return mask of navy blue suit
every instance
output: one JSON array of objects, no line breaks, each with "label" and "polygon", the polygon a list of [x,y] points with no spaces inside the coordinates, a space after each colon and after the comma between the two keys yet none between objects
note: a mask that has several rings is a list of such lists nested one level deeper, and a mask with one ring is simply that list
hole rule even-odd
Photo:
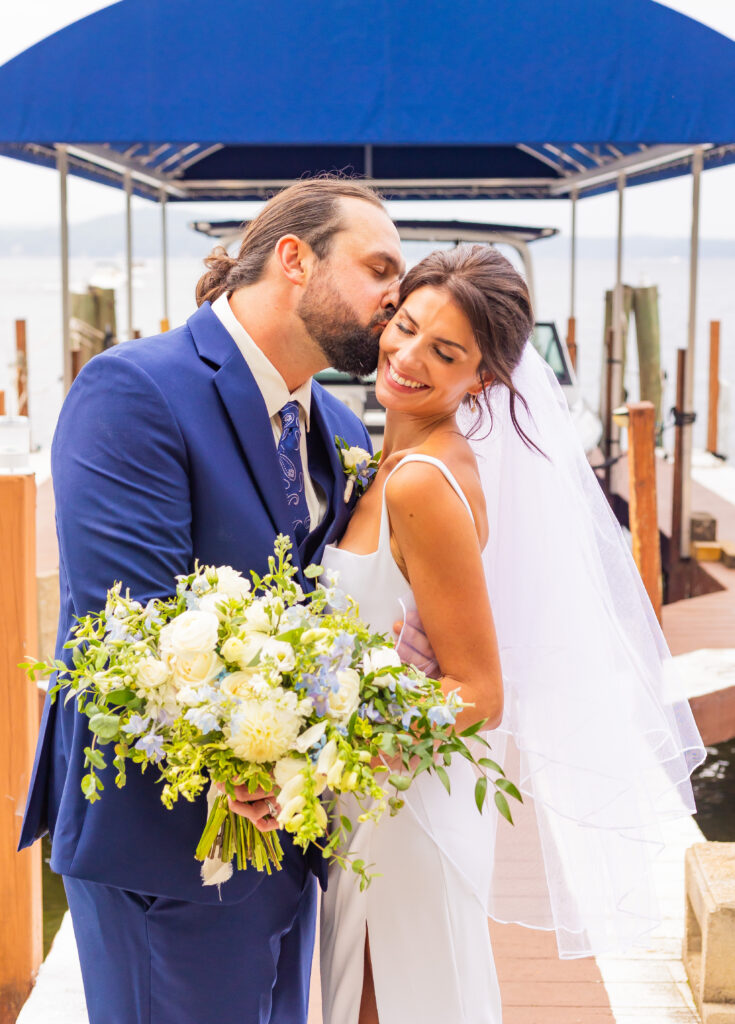
[{"label": "navy blue suit", "polygon": [[[206,303],[181,327],[159,337],[125,343],[94,358],[77,378],[61,411],[51,455],[59,542],[61,605],[57,657],[77,616],[103,608],[107,589],[119,578],[139,601],[171,595],[174,575],[192,572],[194,561],[263,573],[277,533],[291,534],[291,522],[277,460],[271,424],[260,391],[233,339]],[[206,816],[204,799],[164,810],[153,771],[129,770],[126,788],[118,791],[108,773],[102,799],[91,806],[82,795],[83,748],[90,741],[86,718],[59,700],[46,702],[21,837],[21,848],[49,831],[52,837],[52,869],[66,876],[71,906],[93,900],[77,919],[94,918],[94,885],[123,891],[150,902],[149,898],[224,908],[240,903],[247,928],[233,940],[240,944],[240,986],[257,988],[277,984],[267,973],[280,962],[278,951],[298,919],[302,934],[293,953],[308,975],[313,937],[303,919],[313,920],[315,896],[312,872],[323,875],[323,863],[316,850],[305,856],[284,837],[285,871],[268,877],[251,870],[238,873],[220,889],[202,886],[193,852]],[[309,472],[328,497],[327,515],[294,556],[300,566],[319,559],[323,546],[341,536],[352,508],[343,501],[345,480],[334,442],[335,434],[366,448],[371,444],[362,423],[341,403],[314,382],[308,443]],[[259,1009],[231,1020],[298,1024],[299,1016],[277,1016],[260,998]],[[267,950],[262,978],[248,968],[250,946]],[[207,1003],[205,1016],[171,1016],[169,1020],[207,1023],[215,1017]],[[126,1016],[101,1015],[99,1021],[129,1023]],[[73,879],[89,882],[82,898]],[[155,1024],[169,1017],[152,1015]]]}]

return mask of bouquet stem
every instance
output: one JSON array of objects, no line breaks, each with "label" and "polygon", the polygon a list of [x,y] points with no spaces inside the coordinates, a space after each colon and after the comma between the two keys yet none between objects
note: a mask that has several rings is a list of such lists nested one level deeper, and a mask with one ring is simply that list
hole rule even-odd
[{"label": "bouquet stem", "polygon": [[277,832],[260,832],[250,820],[230,810],[227,794],[216,797],[194,855],[202,862],[209,857],[218,857],[224,862],[231,862],[235,857],[238,870],[245,870],[251,864],[260,872],[264,871],[270,875],[273,869],[281,870],[283,851]]}]

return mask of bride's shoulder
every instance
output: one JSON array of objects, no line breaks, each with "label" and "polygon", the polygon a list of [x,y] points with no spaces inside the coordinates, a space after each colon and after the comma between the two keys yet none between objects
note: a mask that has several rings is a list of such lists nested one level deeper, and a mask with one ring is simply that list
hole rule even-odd
[{"label": "bride's shoulder", "polygon": [[[392,510],[397,506],[429,507],[439,514],[440,509],[437,497],[444,493],[438,476],[442,466],[446,468],[457,483],[470,504],[475,519],[478,524],[485,520],[485,502],[475,457],[471,448],[463,436],[437,439],[432,439],[418,447],[391,455],[385,469],[392,474],[386,484],[386,498]],[[428,456],[433,462],[422,461],[408,456]],[[399,472],[391,472],[399,466]]]}]

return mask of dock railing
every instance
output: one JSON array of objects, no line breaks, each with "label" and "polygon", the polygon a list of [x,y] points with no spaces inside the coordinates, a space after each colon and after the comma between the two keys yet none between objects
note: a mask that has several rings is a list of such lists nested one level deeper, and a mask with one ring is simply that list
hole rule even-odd
[{"label": "dock railing", "polygon": [[17,848],[25,796],[31,770],[38,729],[38,700],[36,688],[18,664],[36,656],[36,574],[35,519],[36,489],[34,475],[0,475],[0,550],[3,564],[0,579],[0,821],[0,1024],[13,1024],[29,993],[42,958],[41,844],[18,854]]}]

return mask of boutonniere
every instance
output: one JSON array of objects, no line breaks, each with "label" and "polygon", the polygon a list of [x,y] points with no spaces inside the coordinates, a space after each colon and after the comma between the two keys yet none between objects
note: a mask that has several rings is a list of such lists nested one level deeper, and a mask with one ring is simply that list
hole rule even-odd
[{"label": "boutonniere", "polygon": [[341,463],[347,479],[344,496],[345,503],[349,502],[354,490],[360,496],[366,491],[377,471],[381,452],[371,456],[367,450],[356,446],[351,446],[342,438],[336,435],[335,440]]}]

